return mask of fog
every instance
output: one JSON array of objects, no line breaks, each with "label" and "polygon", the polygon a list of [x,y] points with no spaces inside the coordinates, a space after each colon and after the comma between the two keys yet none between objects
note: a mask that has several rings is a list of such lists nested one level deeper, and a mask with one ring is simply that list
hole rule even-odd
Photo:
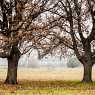
[{"label": "fog", "polygon": [[[19,61],[19,67],[23,67],[34,68],[38,68],[42,67],[49,68],[60,68],[58,67],[63,68],[67,68],[67,60],[69,59],[65,58],[61,58],[60,60],[60,57],[56,56],[52,56],[50,55],[46,56],[40,60],[38,59],[38,55],[36,50],[34,50],[29,54],[31,55],[28,54],[22,55]],[[0,67],[7,67],[7,59],[5,58],[0,58]]]}]

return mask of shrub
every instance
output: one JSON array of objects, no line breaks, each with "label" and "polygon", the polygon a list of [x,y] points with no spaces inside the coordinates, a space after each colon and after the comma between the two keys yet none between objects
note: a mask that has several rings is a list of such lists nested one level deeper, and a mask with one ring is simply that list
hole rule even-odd
[{"label": "shrub", "polygon": [[80,65],[80,63],[76,57],[70,57],[68,61],[67,62],[67,67],[73,68],[81,66]]}]

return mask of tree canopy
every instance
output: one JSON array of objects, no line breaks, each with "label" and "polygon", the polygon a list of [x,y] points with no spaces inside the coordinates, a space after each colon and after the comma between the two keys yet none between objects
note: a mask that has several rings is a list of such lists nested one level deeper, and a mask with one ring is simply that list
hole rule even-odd
[{"label": "tree canopy", "polygon": [[[57,4],[56,5],[53,9],[49,11],[51,16],[51,19],[49,19],[49,23],[51,23],[52,24],[47,24],[48,28],[48,36],[47,34],[46,39],[42,40],[45,41],[40,43],[42,47],[41,47],[43,51],[42,56],[51,52],[55,53],[57,50],[61,52],[63,54],[67,52],[69,50],[67,49],[72,49],[76,55],[79,61],[83,64],[84,68],[84,76],[83,80],[84,82],[88,82],[92,81],[91,78],[91,72],[93,64],[95,64],[95,1],[93,0],[57,0]],[[53,18],[52,16],[53,14]]]}]

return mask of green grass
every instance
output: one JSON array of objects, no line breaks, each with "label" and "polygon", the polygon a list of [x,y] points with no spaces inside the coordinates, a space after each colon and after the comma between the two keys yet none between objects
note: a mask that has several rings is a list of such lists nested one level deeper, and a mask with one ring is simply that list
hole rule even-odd
[{"label": "green grass", "polygon": [[83,92],[85,91],[72,90],[68,90],[60,89],[58,90],[54,89],[50,89],[46,90],[25,90],[14,92],[6,92],[8,93],[4,95],[12,95],[10,94],[15,95],[95,95],[95,93],[91,91],[89,92],[90,91]]},{"label": "green grass", "polygon": [[53,81],[32,81],[22,80],[24,81],[19,81],[18,85],[7,85],[2,83],[4,82],[0,82],[0,95],[95,95],[95,82],[94,82],[91,84],[83,84],[78,81],[55,81],[57,80]]}]

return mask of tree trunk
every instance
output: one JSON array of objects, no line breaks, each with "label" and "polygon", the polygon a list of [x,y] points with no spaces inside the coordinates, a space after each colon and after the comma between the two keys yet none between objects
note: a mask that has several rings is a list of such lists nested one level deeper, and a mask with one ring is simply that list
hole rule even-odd
[{"label": "tree trunk", "polygon": [[83,64],[84,68],[84,73],[82,82],[87,83],[91,83],[92,81],[92,66],[94,65],[90,64]]},{"label": "tree trunk", "polygon": [[12,59],[8,59],[8,66],[7,77],[5,83],[12,84],[17,84],[17,72],[18,62],[16,60]]},{"label": "tree trunk", "polygon": [[5,83],[10,84],[17,84],[17,74],[18,62],[20,57],[20,53],[17,47],[13,47],[11,53],[10,57],[6,58],[8,59],[8,66],[7,77],[5,81]]}]

